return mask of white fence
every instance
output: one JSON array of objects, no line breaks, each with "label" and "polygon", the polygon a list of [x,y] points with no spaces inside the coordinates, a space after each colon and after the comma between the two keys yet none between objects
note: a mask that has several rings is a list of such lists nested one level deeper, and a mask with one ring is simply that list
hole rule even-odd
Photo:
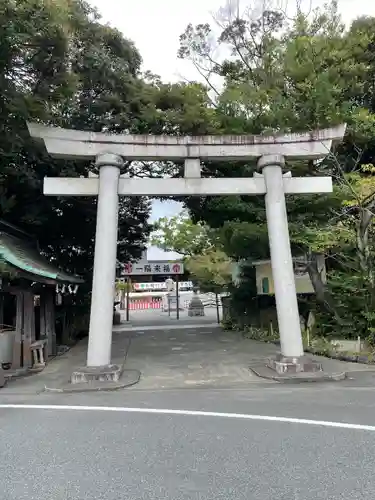
[{"label": "white fence", "polygon": [[[146,292],[136,293],[132,293],[130,293],[129,302],[129,310],[161,309],[167,312],[168,308],[168,300],[166,292]],[[205,308],[216,308],[216,297],[214,293],[203,293],[198,295]],[[180,298],[179,303],[182,310],[187,310],[190,302],[194,294],[192,292],[182,291],[179,295]],[[218,294],[218,304],[220,308],[222,305],[221,296]],[[175,299],[171,304],[172,308],[176,308]],[[126,309],[126,301],[125,299],[122,306]],[[121,301],[120,295],[117,300]]]}]

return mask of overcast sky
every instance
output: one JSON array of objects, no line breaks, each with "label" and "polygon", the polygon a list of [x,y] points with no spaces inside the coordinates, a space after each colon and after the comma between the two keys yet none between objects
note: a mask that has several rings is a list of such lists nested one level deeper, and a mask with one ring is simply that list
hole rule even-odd
[{"label": "overcast sky", "polygon": [[[190,80],[198,79],[194,69],[188,62],[179,60],[176,55],[179,45],[179,36],[185,29],[188,23],[197,24],[211,21],[220,8],[224,6],[227,0],[103,0],[88,0],[91,4],[97,8],[106,22],[122,31],[125,36],[133,41],[140,52],[143,59],[143,69],[147,69],[161,76],[164,81],[177,81],[185,78]],[[375,0],[339,0],[339,9],[346,23],[357,17],[363,15],[375,15]],[[152,219],[154,220],[162,216],[172,216],[181,209],[177,204],[156,202],[153,205]],[[303,7],[308,10],[311,4],[314,7],[324,4],[324,0],[301,0]],[[291,10],[295,0],[273,0]],[[239,0],[241,10],[256,0]],[[158,259],[160,253],[153,249],[150,258]],[[238,0],[229,0],[235,4]]]},{"label": "overcast sky", "polygon": [[[191,66],[187,63],[177,59],[176,55],[179,44],[179,36],[185,29],[188,23],[196,24],[212,21],[212,15],[217,13],[227,0],[89,0],[92,5],[97,7],[105,21],[116,27],[123,32],[125,36],[134,41],[143,58],[144,67],[162,76],[163,80],[180,80],[180,75],[193,79],[196,75]],[[375,0],[339,0],[339,7],[343,17],[346,22],[361,15],[375,15]],[[316,7],[326,2],[322,0],[301,0],[306,10],[311,4]],[[296,0],[274,0],[276,4],[289,5],[289,11]],[[239,0],[241,10],[256,0]],[[233,4],[237,0],[231,0]]]}]

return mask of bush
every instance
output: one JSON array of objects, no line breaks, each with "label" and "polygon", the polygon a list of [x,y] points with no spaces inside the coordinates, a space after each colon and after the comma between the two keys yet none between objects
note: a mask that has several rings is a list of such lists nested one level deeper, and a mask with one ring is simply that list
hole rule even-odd
[{"label": "bush", "polygon": [[272,342],[277,341],[279,340],[279,336],[277,332],[273,330],[269,330],[255,327],[251,326],[247,326],[249,327],[245,327],[243,335],[246,338],[259,341],[268,342]]}]

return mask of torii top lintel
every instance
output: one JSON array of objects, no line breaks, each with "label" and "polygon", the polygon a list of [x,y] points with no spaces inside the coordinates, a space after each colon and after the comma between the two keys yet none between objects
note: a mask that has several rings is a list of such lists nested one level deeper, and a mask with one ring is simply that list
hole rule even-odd
[{"label": "torii top lintel", "polygon": [[331,128],[304,133],[298,133],[279,135],[252,136],[248,135],[204,136],[133,135],[98,133],[46,126],[36,123],[28,123],[28,129],[31,136],[44,142],[48,153],[55,157],[83,159],[94,159],[98,154],[111,152],[130,160],[183,160],[187,158],[196,158],[219,161],[238,160],[246,161],[250,158],[258,158],[264,155],[281,155],[288,159],[313,159],[324,158],[329,152],[333,142],[342,141],[346,128],[345,124]]}]

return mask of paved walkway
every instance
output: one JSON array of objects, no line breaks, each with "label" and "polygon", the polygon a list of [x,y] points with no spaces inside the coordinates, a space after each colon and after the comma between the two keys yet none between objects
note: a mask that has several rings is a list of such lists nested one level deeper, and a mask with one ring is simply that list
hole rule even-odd
[{"label": "paved walkway", "polygon": [[[126,391],[143,390],[200,388],[244,388],[257,385],[274,384],[274,382],[260,379],[249,370],[249,365],[263,360],[276,353],[277,349],[274,345],[243,339],[240,334],[233,332],[225,332],[215,324],[208,323],[199,325],[189,321],[178,323],[164,321],[164,326],[160,325],[152,328],[149,323],[150,318],[139,319],[139,326],[134,325],[130,330],[124,323],[115,329],[113,336],[112,359],[114,363],[120,364],[124,363],[125,368],[139,370],[141,374],[140,382]],[[85,365],[88,339],[84,339],[67,353],[51,361],[44,371],[39,374],[13,381],[0,391],[0,399],[2,394],[26,394],[42,392],[45,386],[53,387],[68,382],[72,372],[79,367]],[[329,371],[371,371],[373,367],[322,358],[324,367]]]},{"label": "paved walkway", "polygon": [[[204,324],[209,324],[218,327],[217,314],[216,308],[210,308],[205,308],[205,316],[197,317],[189,317],[187,310],[181,311],[178,320],[176,316],[176,311],[172,311],[169,317],[168,312],[163,312],[160,310],[138,310],[130,311],[129,322],[126,321],[126,312],[121,310],[121,316],[122,324],[114,327],[114,331],[124,330],[125,328],[132,329],[140,327],[150,327],[187,326],[198,326]],[[220,318],[221,320],[221,309],[219,309]]]},{"label": "paved walkway", "polygon": [[127,368],[135,368],[141,371],[142,375],[140,382],[133,388],[142,389],[153,389],[199,387],[222,387],[245,386],[252,382],[259,382],[259,378],[253,375],[248,368],[252,359],[264,358],[271,354],[275,351],[275,346],[245,341],[239,334],[222,331],[221,327],[182,328],[175,330],[154,330],[133,332],[126,364]]}]

